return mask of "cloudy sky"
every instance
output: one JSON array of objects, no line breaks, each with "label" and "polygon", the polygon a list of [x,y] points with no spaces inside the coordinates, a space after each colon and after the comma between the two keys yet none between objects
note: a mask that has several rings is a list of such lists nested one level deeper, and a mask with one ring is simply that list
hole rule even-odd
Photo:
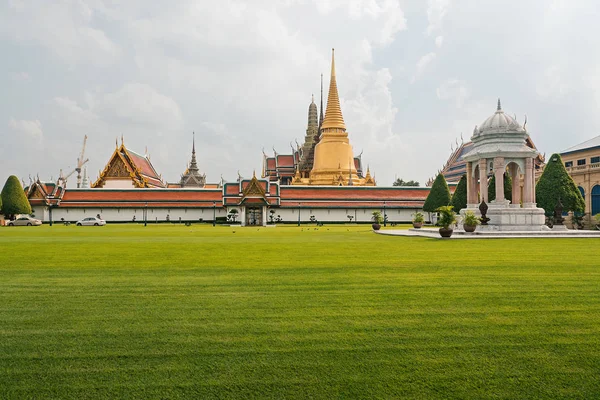
[{"label": "cloudy sky", "polygon": [[94,180],[113,152],[116,138],[123,134],[126,146],[142,154],[147,148],[154,166],[167,181],[177,181],[190,157],[192,134],[195,130],[199,164],[210,182],[244,176],[260,171],[262,151],[289,152],[291,142],[304,139],[311,93],[318,96],[320,73],[324,73],[327,93],[331,48],[336,47],[336,66],[342,109],[355,155],[360,152],[380,185],[390,185],[395,177],[425,181],[439,170],[462,133],[466,142],[475,127],[493,113],[499,96],[505,110],[522,122],[527,114],[529,132],[541,152],[557,152],[600,134],[600,9],[594,0],[351,0],[186,0],[170,1],[152,0],[0,0],[0,135],[0,182],[13,173],[27,182],[29,175],[56,179],[60,169],[73,169],[84,138],[88,134],[89,175]]}]

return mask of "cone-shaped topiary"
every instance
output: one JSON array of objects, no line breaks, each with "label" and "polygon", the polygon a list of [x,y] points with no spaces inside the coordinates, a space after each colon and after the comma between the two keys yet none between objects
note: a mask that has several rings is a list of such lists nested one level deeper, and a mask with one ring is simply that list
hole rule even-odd
[{"label": "cone-shaped topiary", "polygon": [[14,219],[15,214],[31,214],[32,210],[29,202],[22,187],[20,182],[16,176],[12,175],[7,180],[0,195],[2,199],[2,212],[7,219]]},{"label": "cone-shaped topiary", "polygon": [[455,212],[459,212],[463,209],[467,207],[467,184],[466,175],[463,175],[459,181],[454,192],[452,196],[451,204],[454,208]]},{"label": "cone-shaped topiary", "polygon": [[[504,198],[508,200],[512,200],[512,181],[511,177],[504,173]],[[490,202],[496,198],[495,183],[495,175],[492,175],[492,177],[488,183],[488,202]]]},{"label": "cone-shaped topiary", "polygon": [[585,212],[585,202],[581,194],[573,180],[566,170],[563,163],[560,155],[555,153],[550,158],[536,186],[536,199],[538,207],[545,209],[546,216],[553,216],[559,197],[565,211],[581,212]]},{"label": "cone-shaped topiary", "polygon": [[436,209],[440,207],[449,205],[451,200],[450,193],[449,189],[443,174],[438,174],[432,186],[429,194],[423,206],[423,210],[429,212],[435,212]]}]

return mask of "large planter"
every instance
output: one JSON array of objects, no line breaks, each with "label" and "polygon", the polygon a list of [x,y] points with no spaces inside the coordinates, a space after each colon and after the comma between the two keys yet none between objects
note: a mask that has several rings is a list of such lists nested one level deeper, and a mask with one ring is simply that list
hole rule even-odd
[{"label": "large planter", "polygon": [[380,230],[381,226],[380,224],[376,223],[372,224],[373,231],[374,230]]},{"label": "large planter", "polygon": [[463,227],[466,233],[467,232],[471,233],[474,232],[476,229],[477,225],[463,225]]},{"label": "large planter", "polygon": [[423,223],[424,222],[412,222],[413,228],[414,228],[418,229],[422,227]]},{"label": "large planter", "polygon": [[450,238],[453,232],[453,229],[449,228],[445,228],[443,227],[439,229],[439,234],[440,232],[441,237],[446,238]]}]

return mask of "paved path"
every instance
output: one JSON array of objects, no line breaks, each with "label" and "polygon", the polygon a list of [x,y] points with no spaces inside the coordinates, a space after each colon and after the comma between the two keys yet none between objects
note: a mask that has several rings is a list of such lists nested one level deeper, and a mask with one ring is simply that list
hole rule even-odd
[{"label": "paved path", "polygon": [[[476,231],[472,233],[468,233],[463,230],[455,230],[450,239],[490,239],[513,238],[600,238],[600,231],[584,230],[565,230],[555,231],[551,230],[547,231],[532,232],[528,231],[491,231],[484,232]],[[440,239],[446,239],[441,237],[437,228],[428,228],[414,229],[404,230],[386,230],[374,231],[378,234],[396,236],[421,237]]]}]

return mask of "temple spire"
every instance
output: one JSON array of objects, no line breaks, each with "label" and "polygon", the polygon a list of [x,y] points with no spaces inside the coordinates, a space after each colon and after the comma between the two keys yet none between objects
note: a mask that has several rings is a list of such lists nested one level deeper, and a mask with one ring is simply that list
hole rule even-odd
[{"label": "temple spire", "polygon": [[497,107],[497,111],[501,111],[502,110],[501,106],[501,102],[499,97],[498,99]]},{"label": "temple spire", "polygon": [[189,171],[194,173],[199,171],[199,169],[197,165],[196,155],[195,148],[195,132],[193,132],[193,143],[191,160],[189,165],[188,170]]},{"label": "temple spire", "polygon": [[336,79],[335,66],[334,49],[332,49],[332,57],[331,76],[327,106],[322,128],[324,130],[329,128],[338,129],[345,131],[346,129],[341,110],[337,86]]},{"label": "temple spire", "polygon": [[321,74],[321,86],[320,103],[320,107],[319,126],[319,130],[320,130],[323,123],[324,116],[323,113],[323,74]]}]

